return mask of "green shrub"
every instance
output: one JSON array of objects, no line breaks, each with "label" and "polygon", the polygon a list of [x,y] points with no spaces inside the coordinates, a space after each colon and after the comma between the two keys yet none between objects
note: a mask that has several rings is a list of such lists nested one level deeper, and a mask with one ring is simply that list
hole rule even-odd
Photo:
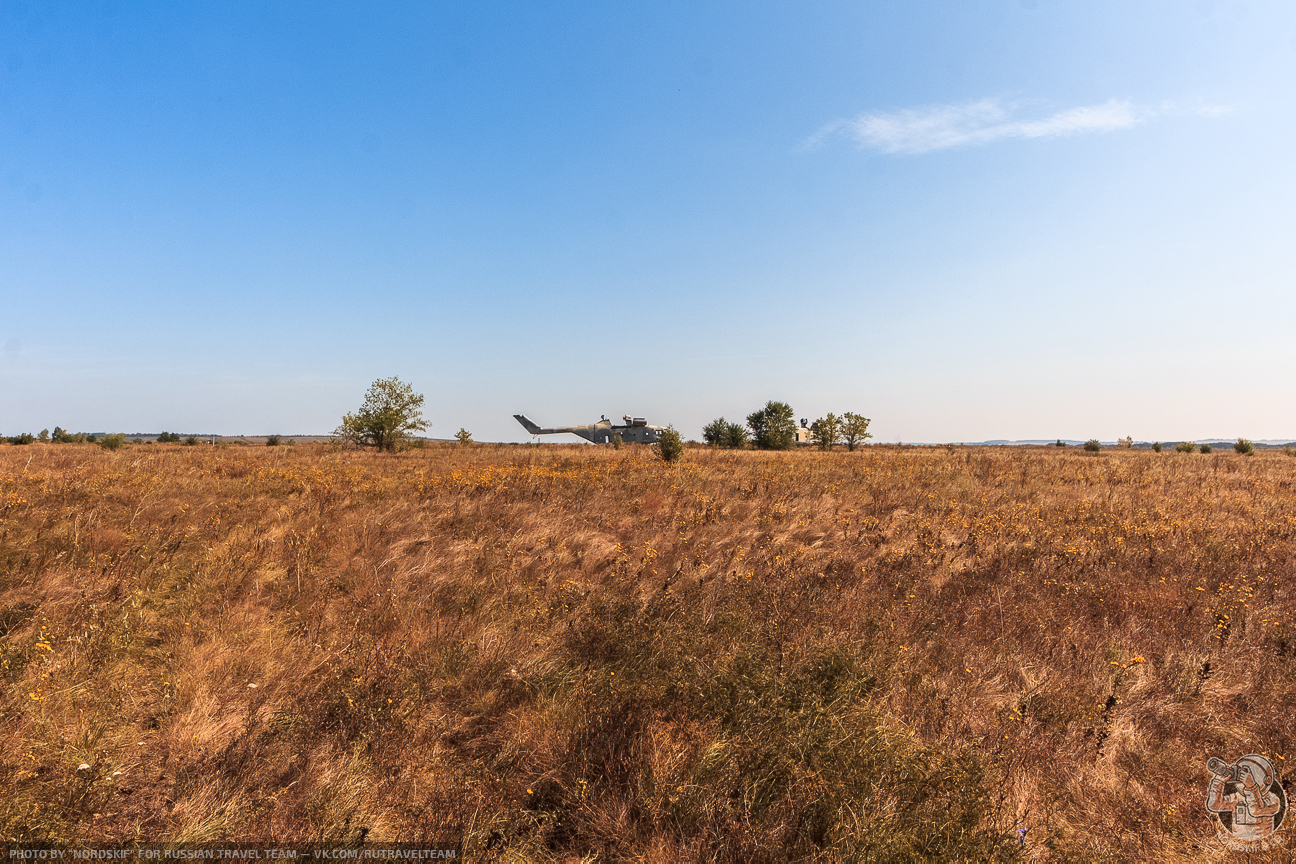
[{"label": "green shrub", "polygon": [[459,431],[454,435],[460,445],[465,445],[473,443],[472,437],[471,433],[464,428],[462,426]]},{"label": "green shrub", "polygon": [[657,447],[659,456],[666,462],[671,463],[679,461],[683,454],[684,446],[679,433],[671,427],[661,433]]},{"label": "green shrub", "polygon": [[1209,454],[1213,452],[1213,448],[1208,444],[1204,443],[1200,445],[1200,452],[1204,454]]},{"label": "green shrub", "polygon": [[282,442],[281,436],[277,434],[272,434],[266,437],[266,446],[279,446]]},{"label": "green shrub", "polygon": [[1159,441],[1152,444],[1152,450],[1157,453],[1162,453],[1163,447]]},{"label": "green shrub", "polygon": [[98,443],[101,448],[113,451],[119,450],[127,442],[124,433],[112,433],[104,435],[102,439]]},{"label": "green shrub", "polygon": [[614,450],[619,450],[623,442],[622,437],[620,433],[613,433],[609,440]]},{"label": "green shrub", "polygon": [[188,435],[183,441],[184,446],[194,446],[198,444],[198,439],[196,435]]},{"label": "green shrub", "polygon": [[21,433],[21,434],[4,439],[9,443],[15,445],[26,445],[32,443],[37,439],[30,433]]},{"label": "green shrub", "polygon": [[1282,452],[1285,456],[1296,456],[1296,449],[1294,449],[1289,445],[1284,445]]},{"label": "green shrub", "polygon": [[1254,446],[1252,442],[1243,438],[1239,438],[1235,444],[1234,449],[1237,453],[1245,455],[1254,455]]},{"label": "green shrub", "polygon": [[42,429],[40,433],[37,436],[37,440],[43,443],[50,443],[50,434],[48,429]]},{"label": "green shrub", "polygon": [[1058,438],[1054,446],[1061,448],[1068,446]]},{"label": "green shrub", "polygon": [[1101,449],[1101,443],[1096,439],[1090,439],[1083,445],[1083,449],[1088,452],[1099,452]]},{"label": "green shrub", "polygon": [[1194,453],[1197,449],[1197,443],[1190,441],[1184,441],[1178,443],[1175,448],[1177,452],[1184,453]]},{"label": "green shrub", "polygon": [[181,441],[181,437],[178,433],[174,433],[163,431],[156,439],[158,443],[178,443]]}]

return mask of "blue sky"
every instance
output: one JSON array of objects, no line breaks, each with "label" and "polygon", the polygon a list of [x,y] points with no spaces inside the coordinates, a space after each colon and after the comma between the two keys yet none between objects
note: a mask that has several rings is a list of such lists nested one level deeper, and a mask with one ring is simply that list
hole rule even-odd
[{"label": "blue sky", "polygon": [[1296,7],[1289,3],[1014,0],[1010,2],[746,3],[0,3],[0,433],[53,429],[238,433],[329,433],[375,378],[397,375],[425,394],[434,437],[468,427],[478,440],[526,440],[513,412],[553,425],[635,413],[695,436],[716,415],[738,420],[771,398],[789,402],[800,418],[850,410],[871,417],[878,441],[968,441],[992,438],[1296,438],[1291,378],[1296,357]]}]

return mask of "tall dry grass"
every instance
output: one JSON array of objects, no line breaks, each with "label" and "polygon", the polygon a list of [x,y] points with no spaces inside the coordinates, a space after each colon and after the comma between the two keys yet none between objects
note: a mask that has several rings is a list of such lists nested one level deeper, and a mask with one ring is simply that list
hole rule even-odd
[{"label": "tall dry grass", "polygon": [[679,465],[665,465],[640,448],[455,446],[383,456],[312,447],[225,449],[143,445],[112,453],[87,445],[0,447],[0,728],[0,837],[29,842],[163,840],[462,841],[464,854],[485,859],[818,860],[1004,859],[1131,860],[1222,858],[1204,811],[1205,758],[1264,752],[1282,767],[1293,755],[1296,655],[1293,562],[1296,545],[1296,459],[1031,449],[873,447],[854,453],[689,452]]}]

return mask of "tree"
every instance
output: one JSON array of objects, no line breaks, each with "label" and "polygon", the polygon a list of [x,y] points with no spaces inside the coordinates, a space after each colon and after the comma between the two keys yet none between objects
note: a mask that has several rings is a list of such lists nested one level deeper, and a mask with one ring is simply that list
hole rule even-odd
[{"label": "tree", "polygon": [[1083,445],[1083,449],[1088,452],[1099,452],[1101,449],[1101,443],[1096,439],[1090,439]]},{"label": "tree", "polygon": [[37,436],[37,440],[42,443],[49,443],[50,439],[50,434],[48,429],[42,429],[40,433]]},{"label": "tree", "polygon": [[848,447],[848,451],[853,451],[866,440],[873,437],[867,430],[871,420],[853,412],[846,412],[841,416],[842,424],[841,437]]},{"label": "tree", "polygon": [[1237,442],[1234,446],[1235,452],[1246,455],[1254,455],[1254,446],[1252,442],[1243,438],[1239,438]]},{"label": "tree", "polygon": [[1118,445],[1123,449],[1131,449],[1133,445],[1133,441],[1132,436],[1127,436],[1123,438],[1118,438]]},{"label": "tree", "polygon": [[713,447],[722,447],[724,434],[727,424],[727,422],[723,416],[707,424],[703,429],[703,439],[706,444]]},{"label": "tree", "polygon": [[724,449],[740,449],[748,443],[748,433],[744,427],[736,423],[726,421],[723,416],[706,425],[703,430],[703,439],[708,445]]},{"label": "tree", "polygon": [[454,435],[460,445],[465,445],[473,443],[472,437],[471,433],[464,428],[462,426],[459,431]]},{"label": "tree", "polygon": [[830,412],[825,417],[817,419],[810,426],[812,442],[822,450],[830,451],[835,444],[839,443],[842,437],[842,419]]},{"label": "tree", "polygon": [[746,447],[750,439],[747,429],[738,423],[730,422],[726,424],[722,437],[722,447],[729,449],[742,449]]},{"label": "tree", "polygon": [[747,425],[752,433],[752,437],[757,447],[772,450],[790,450],[795,444],[796,429],[793,410],[788,404],[770,400],[764,408],[747,416]]},{"label": "tree", "polygon": [[356,414],[345,414],[335,434],[344,440],[358,445],[375,447],[380,451],[392,452],[410,432],[425,430],[428,425],[420,413],[425,397],[414,392],[410,386],[394,377],[374,381],[366,394],[364,403]]}]

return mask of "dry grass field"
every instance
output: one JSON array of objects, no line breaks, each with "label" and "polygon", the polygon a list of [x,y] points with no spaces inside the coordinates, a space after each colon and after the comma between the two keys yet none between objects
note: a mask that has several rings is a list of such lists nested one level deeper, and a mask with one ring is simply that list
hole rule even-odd
[{"label": "dry grass field", "polygon": [[1207,757],[1265,753],[1285,772],[1296,766],[1296,460],[1272,452],[1243,456],[1037,448],[867,448],[857,453],[688,451],[679,465],[662,464],[647,447],[444,445],[392,455],[336,451],[322,445],[271,448],[0,446],[0,839],[46,843],[221,840],[458,842],[468,860],[1224,860],[1203,807]]}]

